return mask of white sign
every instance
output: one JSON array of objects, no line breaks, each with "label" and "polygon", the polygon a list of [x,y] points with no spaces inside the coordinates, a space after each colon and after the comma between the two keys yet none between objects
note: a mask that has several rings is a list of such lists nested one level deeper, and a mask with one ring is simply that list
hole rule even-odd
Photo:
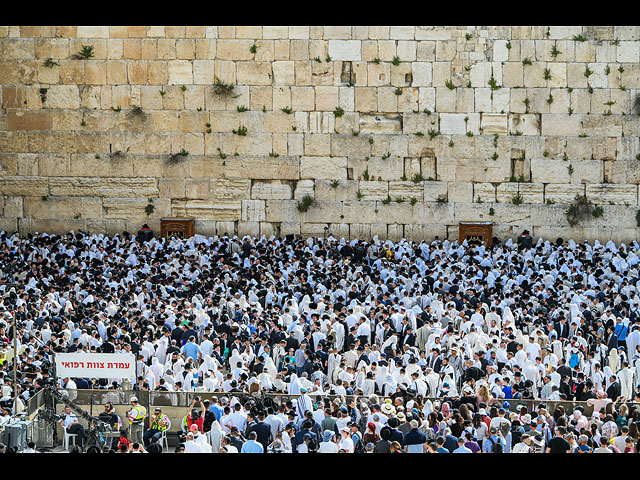
[{"label": "white sign", "polygon": [[79,353],[59,353],[55,355],[56,363],[56,374],[58,378],[72,377],[81,378],[136,378],[136,362],[135,355],[131,354]]}]

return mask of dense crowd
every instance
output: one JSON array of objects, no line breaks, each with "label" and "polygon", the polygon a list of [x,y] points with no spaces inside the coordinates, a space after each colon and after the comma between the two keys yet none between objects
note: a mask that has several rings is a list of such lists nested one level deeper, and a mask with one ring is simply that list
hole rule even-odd
[{"label": "dense crowd", "polygon": [[[634,403],[640,401],[640,297],[638,293],[638,245],[537,241],[526,235],[491,247],[439,240],[421,242],[288,237],[280,238],[222,236],[166,240],[125,233],[111,236],[71,232],[64,236],[0,234],[0,377],[2,421],[9,419],[15,387],[19,393],[17,410],[53,376],[53,354],[63,352],[136,353],[138,360],[138,381],[130,386],[118,379],[63,378],[57,384],[73,397],[75,389],[106,388],[164,391],[224,392],[223,400],[192,405],[184,418],[179,451],[248,452],[431,452],[636,451],[640,413]],[[164,427],[161,411],[148,414],[137,438],[120,441],[125,451],[153,451]],[[261,392],[295,395],[282,404],[256,402],[250,398]],[[13,382],[13,317],[18,322],[18,382]],[[561,399],[586,402],[571,411],[548,405]],[[79,430],[71,413],[62,427]],[[535,408],[514,405],[533,399]]]}]

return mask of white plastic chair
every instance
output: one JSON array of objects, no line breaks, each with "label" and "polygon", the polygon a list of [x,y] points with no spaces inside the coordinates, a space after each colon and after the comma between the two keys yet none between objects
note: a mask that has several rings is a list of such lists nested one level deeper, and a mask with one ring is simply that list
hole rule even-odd
[{"label": "white plastic chair", "polygon": [[162,430],[161,436],[158,441],[159,444],[168,451],[169,447],[168,445],[167,432],[170,430],[171,426],[171,421],[169,418],[168,421],[167,427],[163,432]]},{"label": "white plastic chair", "polygon": [[65,429],[63,443],[64,450],[69,451],[69,440],[73,438],[73,445],[76,446],[76,439],[78,436],[78,434],[72,434],[68,433]]}]

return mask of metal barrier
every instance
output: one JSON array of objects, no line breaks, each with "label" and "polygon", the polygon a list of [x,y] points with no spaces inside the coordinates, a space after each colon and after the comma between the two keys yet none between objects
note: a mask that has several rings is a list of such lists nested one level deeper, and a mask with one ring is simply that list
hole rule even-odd
[{"label": "metal barrier", "polygon": [[[80,405],[89,406],[101,406],[110,401],[115,406],[130,405],[130,398],[136,396],[140,404],[146,407],[148,411],[156,407],[171,407],[186,408],[191,405],[194,398],[198,396],[203,400],[224,397],[228,399],[235,397],[242,402],[252,398],[258,398],[262,396],[240,392],[175,392],[153,391],[92,390],[75,390],[76,397],[74,401]],[[513,399],[505,400],[499,399],[494,401],[494,405],[501,406],[505,401],[509,403],[509,411],[515,411],[519,405],[526,406],[529,411],[536,409],[541,403],[545,404],[548,412],[553,413],[558,406],[564,406],[566,411],[571,412],[580,405],[586,415],[592,414],[594,408],[583,401],[554,401],[535,399]],[[282,393],[265,393],[264,398],[270,398],[276,403],[280,404],[297,398],[301,395],[294,395]],[[316,395],[312,393],[308,395],[313,399],[327,399],[331,401],[341,396],[328,394]],[[345,395],[344,399],[368,399],[368,396]],[[431,398],[423,399],[440,402],[444,398]],[[382,403],[390,397],[377,396]],[[627,401],[627,405],[638,405]],[[32,408],[30,403],[28,408]]]}]

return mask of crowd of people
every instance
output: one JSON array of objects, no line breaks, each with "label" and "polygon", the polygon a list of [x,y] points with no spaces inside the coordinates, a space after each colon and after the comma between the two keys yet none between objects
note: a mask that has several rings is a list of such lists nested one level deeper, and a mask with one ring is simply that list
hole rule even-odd
[{"label": "crowd of people", "polygon": [[[72,397],[78,388],[225,393],[221,400],[193,403],[184,418],[178,452],[362,452],[636,452],[639,439],[640,402],[640,300],[638,278],[639,244],[594,244],[558,241],[494,242],[491,247],[437,239],[427,242],[337,239],[333,238],[204,236],[166,240],[145,233],[144,242],[129,233],[110,235],[71,232],[66,235],[30,234],[26,237],[0,232],[0,376],[2,423],[53,377],[53,355],[63,352],[135,353],[138,359],[138,379],[132,386],[118,379],[63,378],[57,384]],[[160,410],[131,417],[136,438],[118,443],[127,451],[154,451],[166,426]],[[281,404],[253,400],[261,393],[284,393],[292,396]],[[13,355],[14,318],[17,324],[18,355]],[[585,402],[572,409],[555,402],[563,400]],[[63,428],[79,429],[71,416],[63,420]],[[19,378],[13,379],[13,362],[17,362]]]}]

